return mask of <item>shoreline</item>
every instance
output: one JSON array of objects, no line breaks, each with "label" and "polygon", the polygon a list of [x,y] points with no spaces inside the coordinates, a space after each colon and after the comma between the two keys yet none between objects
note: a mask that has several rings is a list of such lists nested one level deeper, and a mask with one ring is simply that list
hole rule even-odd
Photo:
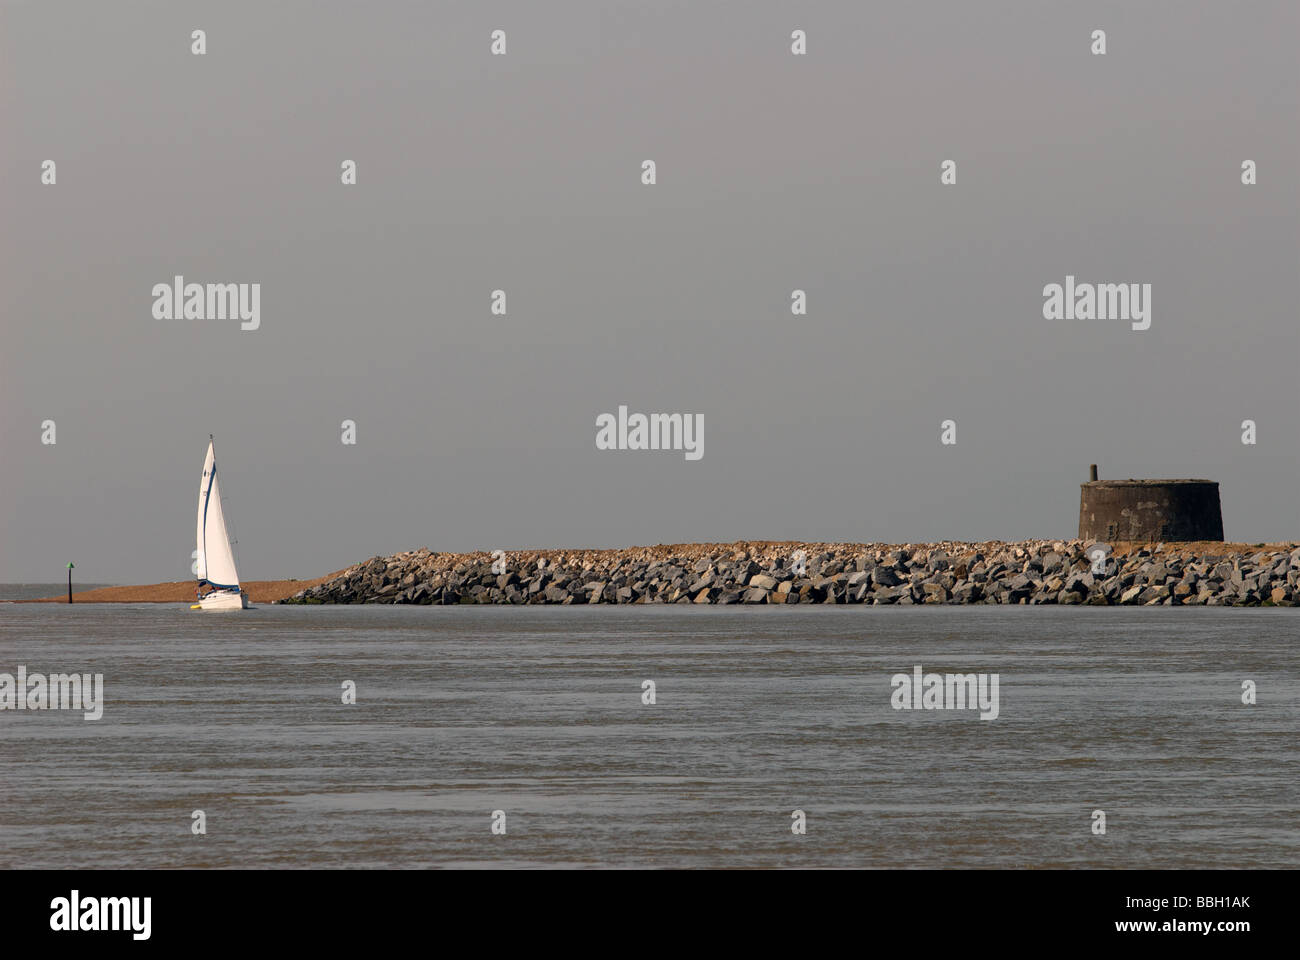
[{"label": "shoreline", "polygon": [[[1253,544],[1211,541],[1159,544],[1126,542],[1111,544],[1105,574],[1094,573],[1093,544],[1078,539],[967,542],[877,543],[770,541],[665,544],[625,548],[504,550],[505,572],[499,574],[501,555],[493,551],[441,553],[423,549],[380,556],[317,578],[249,581],[242,586],[253,604],[396,604],[769,603],[959,604],[964,603],[1154,605],[1300,606],[1300,543],[1292,541]],[[114,586],[73,593],[73,603],[194,603],[194,581]],[[64,595],[12,602],[67,603]]]}]

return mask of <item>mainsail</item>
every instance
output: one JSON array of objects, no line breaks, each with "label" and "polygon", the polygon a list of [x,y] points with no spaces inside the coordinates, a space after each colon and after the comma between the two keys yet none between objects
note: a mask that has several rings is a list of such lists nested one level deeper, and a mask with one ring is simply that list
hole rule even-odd
[{"label": "mainsail", "polygon": [[239,589],[239,581],[229,537],[225,523],[216,469],[213,443],[210,441],[203,469],[197,515],[197,575],[200,585],[206,582],[217,588]]}]

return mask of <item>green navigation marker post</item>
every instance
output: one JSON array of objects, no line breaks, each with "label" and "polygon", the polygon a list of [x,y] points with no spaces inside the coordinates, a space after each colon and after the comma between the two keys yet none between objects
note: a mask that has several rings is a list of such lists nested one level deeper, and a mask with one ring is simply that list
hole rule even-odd
[{"label": "green navigation marker post", "polygon": [[68,565],[68,603],[70,604],[73,602],[72,597],[72,585],[71,581],[74,564],[70,562]]}]

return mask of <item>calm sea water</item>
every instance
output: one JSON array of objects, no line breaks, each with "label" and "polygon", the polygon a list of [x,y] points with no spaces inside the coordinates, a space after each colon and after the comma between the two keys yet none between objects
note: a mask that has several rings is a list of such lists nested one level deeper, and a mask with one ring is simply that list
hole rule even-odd
[{"label": "calm sea water", "polygon": [[[88,723],[79,711],[0,712],[0,846],[10,867],[832,866],[837,867],[1292,867],[1300,863],[1300,618],[1295,610],[1076,608],[262,607],[235,614],[197,613],[178,605],[0,605],[0,672],[103,672],[106,703],[102,720]],[[985,722],[969,711],[894,711],[890,678],[920,664],[928,671],[999,673],[1000,717]],[[207,835],[191,834],[191,813],[205,811]],[[358,704],[341,704],[341,684],[355,681]],[[1241,704],[1241,683],[1258,686],[1258,704]],[[807,835],[790,832],[795,809],[806,812]],[[1106,835],[1092,834],[1094,809],[1106,811]],[[644,680],[656,682],[656,704],[642,704]],[[506,834],[491,833],[497,810],[505,812]]]}]

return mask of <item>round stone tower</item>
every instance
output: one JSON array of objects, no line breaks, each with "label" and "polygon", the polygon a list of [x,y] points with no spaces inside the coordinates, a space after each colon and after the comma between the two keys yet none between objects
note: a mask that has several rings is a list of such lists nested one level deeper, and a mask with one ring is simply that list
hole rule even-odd
[{"label": "round stone tower", "polygon": [[1133,479],[1113,481],[1098,481],[1094,464],[1090,482],[1081,484],[1079,538],[1084,540],[1158,542],[1191,541],[1220,541],[1224,540],[1218,482],[1199,479]]}]

